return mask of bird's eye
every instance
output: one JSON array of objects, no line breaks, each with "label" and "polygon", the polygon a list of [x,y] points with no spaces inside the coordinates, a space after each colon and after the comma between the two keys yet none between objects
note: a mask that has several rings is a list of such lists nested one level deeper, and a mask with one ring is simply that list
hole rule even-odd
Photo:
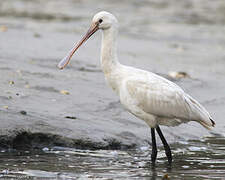
[{"label": "bird's eye", "polygon": [[101,19],[99,19],[99,23],[102,23],[104,21]]}]

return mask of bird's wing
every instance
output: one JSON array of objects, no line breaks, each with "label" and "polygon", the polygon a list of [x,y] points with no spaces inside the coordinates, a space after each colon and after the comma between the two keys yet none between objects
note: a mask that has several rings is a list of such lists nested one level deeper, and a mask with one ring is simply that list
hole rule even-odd
[{"label": "bird's wing", "polygon": [[183,119],[200,121],[206,119],[210,122],[210,118],[208,113],[203,106],[202,106],[195,100],[185,93],[180,87],[173,83],[165,79],[158,76],[153,77],[141,79],[142,78],[131,78],[127,80],[125,84],[127,92],[132,99],[133,99],[137,106],[147,113],[155,115],[159,117],[163,117]]}]

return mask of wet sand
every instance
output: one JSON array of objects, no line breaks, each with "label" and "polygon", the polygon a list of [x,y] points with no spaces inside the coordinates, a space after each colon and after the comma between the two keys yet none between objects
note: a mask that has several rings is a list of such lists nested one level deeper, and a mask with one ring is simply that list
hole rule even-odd
[{"label": "wet sand", "polygon": [[[167,174],[174,179],[184,177],[204,179],[210,174],[211,179],[221,178],[225,168],[223,155],[224,149],[225,123],[224,119],[225,111],[225,17],[225,3],[221,1],[175,1],[120,1],[107,1],[101,2],[94,0],[44,1],[9,0],[0,2],[0,122],[0,148],[29,149],[48,147],[54,147],[51,152],[44,150],[44,155],[37,153],[36,160],[27,162],[26,160],[17,161],[18,155],[22,158],[21,152],[1,151],[1,161],[12,158],[9,164],[0,163],[1,169],[11,169],[11,175],[22,172],[17,167],[21,162],[25,162],[22,168],[30,177],[55,178],[58,172],[73,178],[79,177],[124,178],[139,177],[143,179],[162,177]],[[92,16],[97,12],[104,9],[111,12],[117,16],[120,23],[119,41],[118,52],[121,63],[151,71],[164,76],[174,81],[192,96],[202,103],[211,114],[216,123],[216,127],[211,131],[206,130],[198,124],[193,122],[172,128],[162,127],[164,133],[172,147],[175,159],[175,165],[172,171],[166,171],[164,152],[162,147],[159,148],[159,165],[155,171],[149,171],[150,130],[145,123],[131,115],[122,108],[118,98],[106,84],[100,66],[99,58],[100,54],[101,32],[96,33],[77,53],[73,58],[70,65],[65,70],[61,71],[56,68],[57,64],[88,29]],[[58,146],[71,147],[81,149],[110,149],[106,152],[95,151],[99,158],[93,158],[89,151],[84,151],[82,156],[78,149],[58,150]],[[189,77],[178,79],[167,76],[172,71],[179,71],[187,73]],[[136,149],[135,152],[119,151],[111,152],[112,149]],[[50,161],[63,167],[52,168]],[[83,169],[79,165],[81,159],[84,164],[89,165]],[[28,152],[23,152],[31,158],[34,151]],[[119,155],[120,161],[114,157],[115,153]],[[56,161],[51,161],[51,153]],[[0,177],[7,175],[2,171]],[[44,162],[37,165],[35,161]],[[58,155],[59,151],[64,156]]]},{"label": "wet sand", "polygon": [[[67,146],[75,146],[77,141],[92,142],[97,145],[93,148],[109,148],[109,142],[114,141],[120,144],[117,148],[146,144],[150,140],[149,129],[145,124],[122,109],[117,97],[106,84],[99,63],[101,33],[99,32],[84,46],[75,55],[69,67],[63,71],[59,71],[56,66],[59,61],[88,28],[92,15],[99,9],[93,6],[93,1],[81,2],[71,1],[66,3],[50,1],[29,2],[21,0],[18,4],[11,1],[1,3],[1,14],[0,18],[2,27],[0,48],[1,52],[0,58],[1,64],[0,71],[1,75],[0,84],[1,94],[0,98],[1,134],[6,145],[11,144],[16,135],[25,132],[32,134],[38,133],[50,136],[57,143]],[[141,68],[167,76],[170,71],[184,71],[192,78],[173,79],[186,91],[202,103],[212,115],[216,122],[216,127],[211,133],[224,134],[224,123],[223,119],[225,103],[225,73],[224,69],[225,65],[224,57],[225,53],[224,22],[222,10],[218,10],[214,17],[207,16],[205,8],[210,8],[213,13],[215,8],[222,7],[220,2],[215,3],[215,7],[211,7],[209,2],[204,5],[190,0],[190,4],[183,2],[174,5],[172,1],[170,5],[166,1],[138,3],[134,1],[121,3],[119,10],[114,8],[120,2],[111,3],[107,1],[101,5],[107,10],[117,15],[120,23],[119,45],[118,49],[120,61],[125,64]],[[180,139],[196,139],[203,136],[209,136],[209,132],[196,123],[191,123],[173,128],[162,128],[171,143],[176,142]],[[190,12],[186,12],[186,6],[190,8]],[[149,13],[149,17],[144,16],[144,13]],[[20,111],[27,111],[25,115]]]}]

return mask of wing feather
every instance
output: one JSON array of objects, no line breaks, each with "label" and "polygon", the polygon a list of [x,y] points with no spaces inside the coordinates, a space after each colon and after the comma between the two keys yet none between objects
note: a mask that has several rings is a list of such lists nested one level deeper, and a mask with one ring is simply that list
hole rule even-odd
[{"label": "wing feather", "polygon": [[211,118],[210,117],[209,114],[202,105],[201,105],[195,100],[184,92],[181,88],[172,82],[165,79],[157,75],[153,76],[145,78],[144,79],[132,78],[126,81],[126,87],[129,94],[131,98],[135,99],[137,106],[147,113],[152,114],[159,117],[166,118],[173,118],[199,121]]}]

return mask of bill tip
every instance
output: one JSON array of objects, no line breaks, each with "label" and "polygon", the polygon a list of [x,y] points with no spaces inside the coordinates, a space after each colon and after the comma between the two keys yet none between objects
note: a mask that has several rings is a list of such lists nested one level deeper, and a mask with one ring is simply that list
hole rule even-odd
[{"label": "bill tip", "polygon": [[59,64],[57,66],[61,71],[64,67]]}]

